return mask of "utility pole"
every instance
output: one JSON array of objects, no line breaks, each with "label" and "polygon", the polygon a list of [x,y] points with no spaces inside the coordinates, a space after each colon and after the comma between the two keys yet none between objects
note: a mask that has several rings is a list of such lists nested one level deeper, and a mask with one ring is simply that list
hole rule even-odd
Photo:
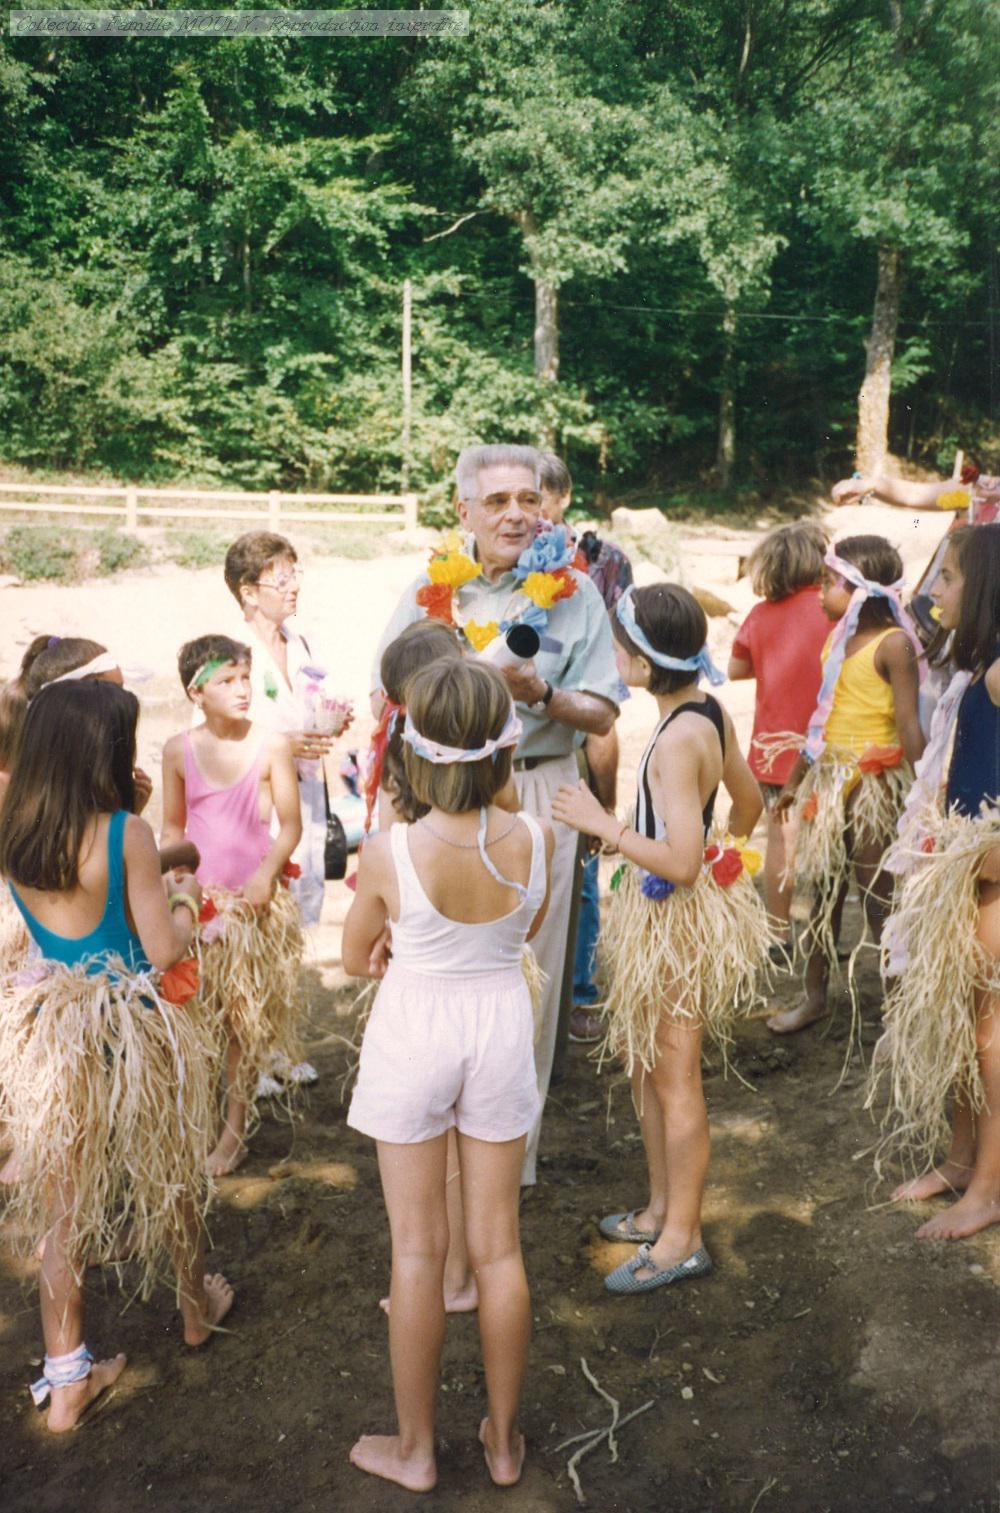
[{"label": "utility pole", "polygon": [[401,490],[405,495],[409,490],[411,451],[412,362],[412,281],[406,278],[403,287],[402,348],[402,447]]}]

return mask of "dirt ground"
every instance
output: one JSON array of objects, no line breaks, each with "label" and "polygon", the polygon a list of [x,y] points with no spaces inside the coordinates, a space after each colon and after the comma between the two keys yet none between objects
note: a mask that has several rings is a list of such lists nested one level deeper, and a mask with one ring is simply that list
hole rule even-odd
[{"label": "dirt ground", "polygon": [[[928,1245],[913,1238],[922,1210],[894,1211],[871,1175],[875,1127],[864,1109],[864,1068],[857,1048],[838,1083],[850,1039],[844,994],[831,1024],[779,1042],[758,1021],[741,1028],[729,1077],[714,1059],[706,1083],[714,1136],[704,1235],[717,1267],[711,1278],[635,1300],[609,1297],[600,1278],[631,1249],[599,1238],[598,1217],[642,1202],[643,1158],[624,1082],[574,1046],[546,1108],[539,1185],[524,1200],[522,1234],[536,1322],[522,1415],[530,1452],[521,1486],[503,1494],[489,1484],[475,1437],[484,1398],[474,1315],[449,1320],[440,1403],[438,1488],[421,1501],[430,1513],[561,1513],[577,1506],[560,1441],[609,1422],[610,1406],[583,1377],[582,1360],[625,1414],[652,1404],[619,1432],[617,1464],[601,1446],[578,1467],[589,1506],[610,1513],[764,1513],[936,1508],[974,1513],[1000,1508],[997,1440],[1000,1249],[996,1230],[959,1244]],[[412,1505],[412,1495],[357,1473],[345,1458],[355,1436],[391,1426],[386,1320],[376,1305],[389,1275],[387,1235],[372,1143],[346,1128],[341,1084],[354,997],[337,960],[346,893],[332,885],[304,986],[311,1005],[311,1056],[322,1078],[291,1119],[268,1109],[245,1167],[222,1183],[212,1222],[212,1268],[224,1269],[239,1292],[230,1330],[202,1354],[185,1353],[168,1292],[124,1310],[111,1273],[88,1273],[88,1340],[103,1354],[126,1350],[130,1363],[116,1388],[73,1436],[50,1440],[25,1390],[41,1355],[33,1274],[0,1252],[0,1501],[4,1513],[245,1510],[249,1513],[389,1513]],[[155,772],[159,744],[184,718],[167,670],[180,639],[233,622],[213,573],[141,573],[110,585],[12,590],[1,671],[12,671],[29,632],[75,628],[126,648],[154,673],[143,686],[142,760]],[[324,567],[315,602],[335,643],[348,690],[361,697],[374,635],[419,558]],[[639,698],[623,712],[623,786],[629,783],[651,712]],[[869,965],[862,974],[864,1053],[878,1034],[878,981]],[[753,686],[723,690],[727,704],[745,729]],[[743,585],[708,584],[744,612]],[[712,647],[722,653],[733,628],[715,621]],[[779,978],[776,999],[788,1003],[795,984]]]}]

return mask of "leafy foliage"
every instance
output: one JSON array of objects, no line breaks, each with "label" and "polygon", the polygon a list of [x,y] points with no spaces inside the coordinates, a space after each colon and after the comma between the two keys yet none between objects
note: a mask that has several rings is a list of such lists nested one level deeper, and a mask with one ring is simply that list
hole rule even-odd
[{"label": "leafy foliage", "polygon": [[[447,516],[454,454],[471,440],[555,438],[579,479],[604,497],[708,476],[725,392],[733,396],[740,479],[841,471],[849,457],[880,243],[898,247],[906,277],[894,373],[893,446],[933,464],[956,440],[980,454],[995,445],[996,174],[1000,155],[1000,70],[995,69],[996,8],[979,0],[756,0],[734,7],[703,0],[473,0],[469,37],[420,41],[232,39],[0,41],[0,444],[9,462],[214,485],[380,491],[398,487],[402,461],[400,311],[403,279],[414,288],[411,478],[435,519]],[[559,381],[536,378],[533,345],[537,288],[558,299]]]}]

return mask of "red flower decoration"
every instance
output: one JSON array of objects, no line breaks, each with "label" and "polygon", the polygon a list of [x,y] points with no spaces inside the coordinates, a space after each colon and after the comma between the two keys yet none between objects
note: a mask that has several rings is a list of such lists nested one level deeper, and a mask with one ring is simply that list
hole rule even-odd
[{"label": "red flower decoration", "polygon": [[927,835],[921,843],[921,851],[927,854],[933,853],[935,849],[935,841],[933,836]]},{"label": "red flower decoration", "polygon": [[199,990],[199,970],[197,960],[192,956],[178,962],[162,974],[160,980],[160,995],[169,1002],[178,1006],[185,1005]]},{"label": "red flower decoration", "polygon": [[199,923],[203,925],[215,918],[218,912],[213,900],[208,895],[204,895],[199,913]]},{"label": "red flower decoration", "polygon": [[726,848],[718,860],[713,863],[711,867],[712,874],[716,882],[723,887],[728,887],[740,876],[743,870],[743,861],[739,851],[734,848]]},{"label": "red flower decoration", "polygon": [[589,576],[589,564],[586,554],[580,546],[578,546],[571,566],[585,576]]},{"label": "red flower decoration", "polygon": [[903,750],[901,746],[882,746],[874,745],[867,748],[858,759],[858,768],[862,773],[871,774],[877,774],[891,768],[897,767],[903,760]]},{"label": "red flower decoration", "polygon": [[980,470],[974,463],[965,463],[961,470],[960,482],[964,485],[970,485],[975,483],[981,475]]},{"label": "red flower decoration", "polygon": [[719,845],[713,844],[706,848],[702,857],[707,864],[715,861],[722,855]]},{"label": "red flower decoration", "polygon": [[806,821],[810,821],[814,819],[818,810],[818,801],[816,793],[814,792],[807,796],[802,808],[801,814],[801,818]]},{"label": "red flower decoration", "polygon": [[416,603],[426,610],[427,618],[440,621],[452,627],[455,623],[452,614],[452,599],[453,591],[451,585],[427,583],[418,590],[416,596]]},{"label": "red flower decoration", "polygon": [[282,875],[287,878],[294,880],[301,877],[301,867],[289,859],[284,865]]},{"label": "red flower decoration", "polygon": [[565,567],[553,570],[551,576],[559,581],[561,586],[554,599],[553,603],[573,596],[577,590],[578,583],[571,570]]}]

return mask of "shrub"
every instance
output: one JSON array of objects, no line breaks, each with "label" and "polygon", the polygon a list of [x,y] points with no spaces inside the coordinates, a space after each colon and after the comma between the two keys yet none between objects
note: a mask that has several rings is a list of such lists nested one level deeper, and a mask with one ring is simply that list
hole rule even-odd
[{"label": "shrub", "polygon": [[7,534],[4,544],[4,555],[11,572],[21,580],[42,580],[71,581],[75,576],[77,557],[80,547],[79,533],[55,526],[15,526]]},{"label": "shrub", "polygon": [[97,551],[97,571],[103,575],[110,575],[116,572],[143,565],[148,561],[149,553],[146,545],[137,538],[120,531],[113,527],[106,527],[94,533],[90,543]]}]

